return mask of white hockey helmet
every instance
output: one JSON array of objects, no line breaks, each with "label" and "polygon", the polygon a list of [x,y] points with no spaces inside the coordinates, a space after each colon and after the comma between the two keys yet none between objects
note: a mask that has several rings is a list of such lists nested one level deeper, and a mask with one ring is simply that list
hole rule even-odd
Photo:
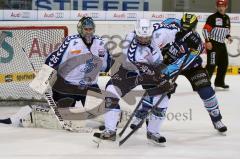
[{"label": "white hockey helmet", "polygon": [[135,27],[136,38],[137,42],[141,44],[142,45],[149,45],[151,42],[152,35],[153,31],[153,27],[150,21],[151,20],[145,19],[140,19],[138,20],[137,21]]}]

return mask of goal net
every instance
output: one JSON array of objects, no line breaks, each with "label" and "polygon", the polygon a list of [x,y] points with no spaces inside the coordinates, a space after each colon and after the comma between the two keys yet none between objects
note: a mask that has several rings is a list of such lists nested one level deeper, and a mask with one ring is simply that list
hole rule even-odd
[{"label": "goal net", "polygon": [[61,26],[36,26],[26,27],[22,26],[20,27],[0,27],[0,101],[30,101],[43,100],[43,98],[33,91],[32,91],[28,85],[35,76],[31,64],[37,72],[41,67],[49,53],[58,48],[68,33],[67,27]]}]

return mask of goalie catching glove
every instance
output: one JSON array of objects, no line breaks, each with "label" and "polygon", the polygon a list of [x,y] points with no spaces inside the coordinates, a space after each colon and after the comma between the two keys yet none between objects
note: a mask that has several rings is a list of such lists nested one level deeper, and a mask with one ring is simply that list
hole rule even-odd
[{"label": "goalie catching glove", "polygon": [[36,75],[36,76],[33,80],[29,85],[31,89],[32,89],[38,93],[40,94],[44,94],[49,88],[49,87],[53,86],[54,82],[55,83],[57,76],[57,71],[51,67],[45,64],[44,64],[41,69]]}]

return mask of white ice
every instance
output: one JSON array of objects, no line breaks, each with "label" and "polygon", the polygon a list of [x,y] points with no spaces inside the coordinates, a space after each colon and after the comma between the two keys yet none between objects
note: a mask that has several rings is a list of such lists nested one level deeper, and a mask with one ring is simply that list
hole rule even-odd
[{"label": "white ice", "polygon": [[[52,130],[32,128],[16,128],[5,125],[0,125],[0,159],[86,159],[90,158],[103,159],[113,159],[117,158],[132,159],[154,158],[165,159],[228,159],[226,158],[236,159],[240,158],[240,97],[240,76],[227,76],[226,80],[230,87],[230,91],[218,91],[217,94],[219,101],[224,123],[228,126],[228,131],[226,136],[219,135],[214,129],[207,113],[200,99],[197,94],[192,92],[190,84],[182,77],[178,79],[178,84],[177,93],[171,98],[170,107],[168,111],[168,118],[164,124],[162,130],[162,134],[167,138],[167,142],[163,148],[155,145],[149,144],[146,139],[145,126],[138,132],[131,137],[124,145],[118,147],[117,143],[103,142],[97,150],[96,144],[92,140],[92,134],[71,133],[63,131]],[[17,111],[20,107],[0,107],[0,117],[2,118],[12,114]],[[179,114],[182,115],[185,113],[186,118],[178,116],[173,119],[173,115]],[[187,118],[187,120],[182,120]]]}]

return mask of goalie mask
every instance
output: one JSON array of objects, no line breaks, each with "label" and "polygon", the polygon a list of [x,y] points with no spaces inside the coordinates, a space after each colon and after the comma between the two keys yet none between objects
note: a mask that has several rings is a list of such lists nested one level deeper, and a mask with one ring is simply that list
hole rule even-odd
[{"label": "goalie mask", "polygon": [[93,36],[95,32],[95,25],[93,19],[90,17],[82,17],[79,21],[77,25],[77,30],[81,37],[84,38],[85,42],[88,44],[90,44],[92,41]]},{"label": "goalie mask", "polygon": [[136,39],[139,44],[144,45],[149,45],[151,42],[152,37],[153,27],[151,24],[151,22],[147,19],[141,19],[139,20],[138,20],[135,26]]}]

